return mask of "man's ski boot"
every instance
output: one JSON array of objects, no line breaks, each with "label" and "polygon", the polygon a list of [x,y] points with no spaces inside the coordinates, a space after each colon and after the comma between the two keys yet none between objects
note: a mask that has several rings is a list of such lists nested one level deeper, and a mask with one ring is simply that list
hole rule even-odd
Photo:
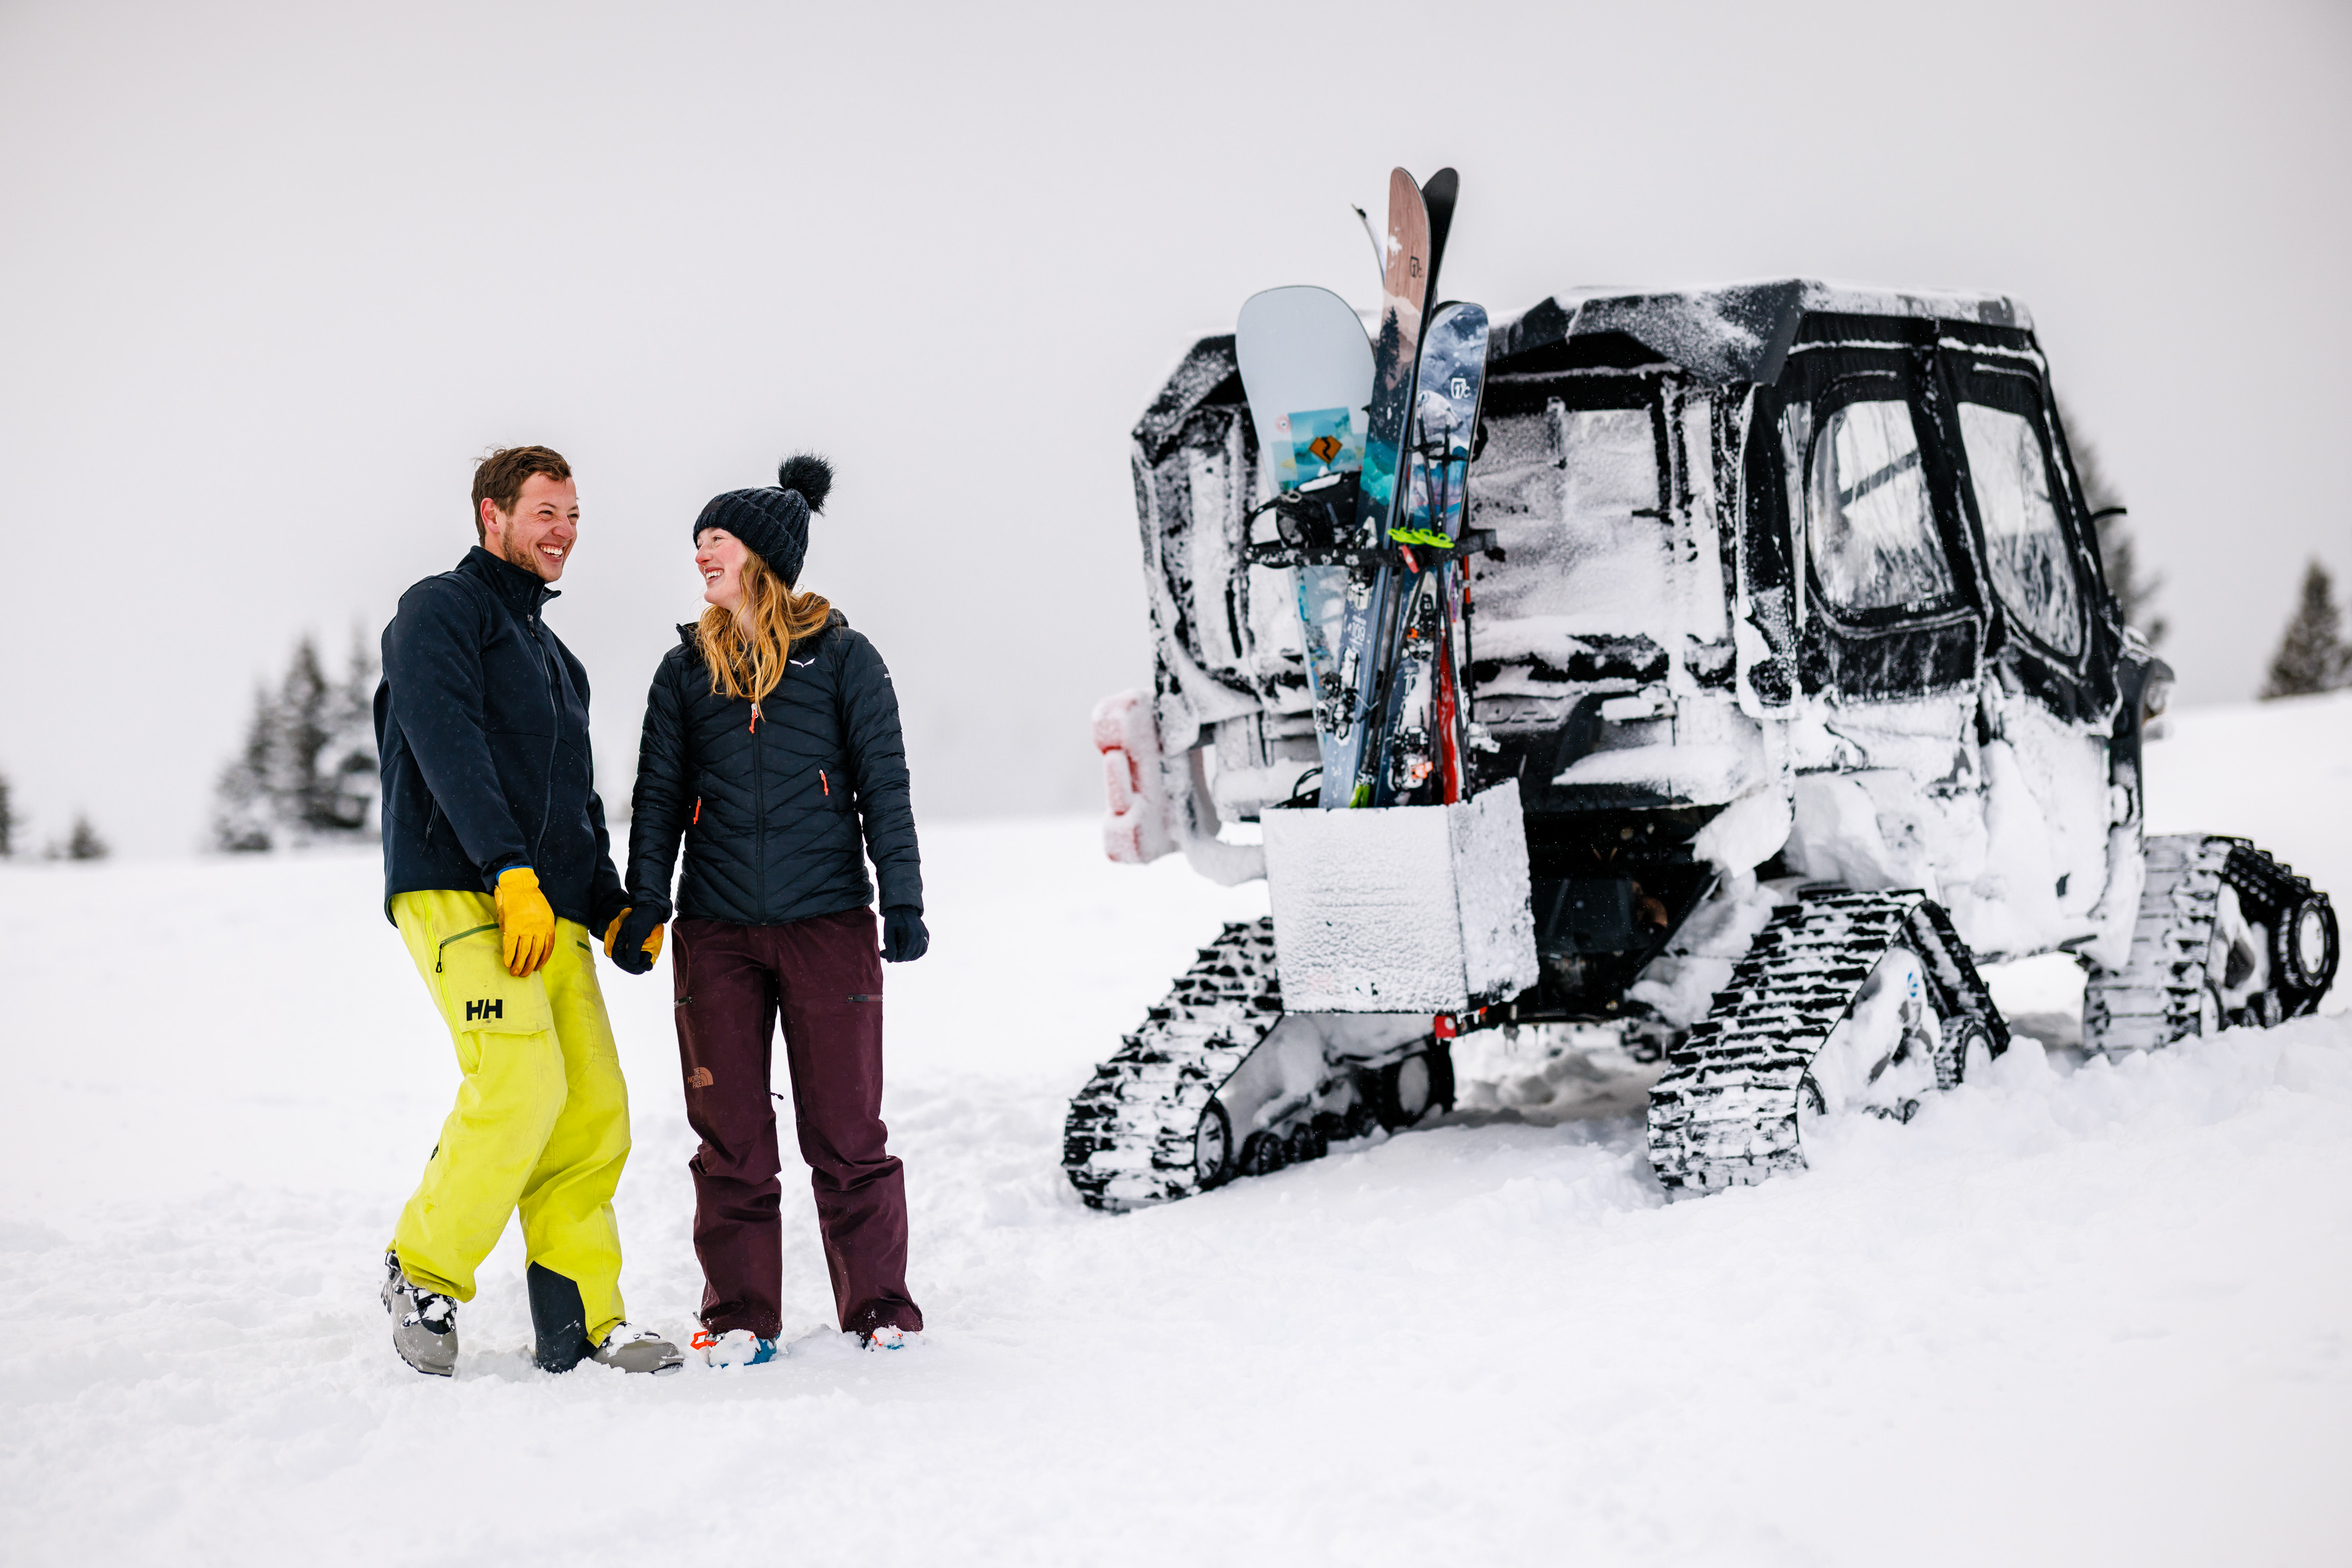
[{"label": "man's ski boot", "polygon": [[733,1329],[714,1335],[705,1328],[693,1333],[689,1347],[700,1354],[707,1364],[715,1368],[758,1365],[782,1357],[784,1353],[774,1339],[755,1336],[748,1330]]},{"label": "man's ski boot", "polygon": [[431,1375],[452,1377],[458,1351],[454,1299],[413,1284],[405,1276],[394,1252],[388,1249],[384,1257],[386,1274],[379,1297],[394,1322],[394,1345],[400,1357],[415,1371]]},{"label": "man's ski boot", "polygon": [[893,1351],[909,1347],[917,1342],[919,1335],[889,1324],[883,1324],[860,1332],[859,1336],[865,1348],[871,1352]]},{"label": "man's ski boot", "polygon": [[684,1357],[676,1346],[650,1330],[639,1329],[625,1322],[615,1324],[602,1343],[591,1351],[588,1359],[625,1372],[659,1375],[676,1372],[682,1367]]}]

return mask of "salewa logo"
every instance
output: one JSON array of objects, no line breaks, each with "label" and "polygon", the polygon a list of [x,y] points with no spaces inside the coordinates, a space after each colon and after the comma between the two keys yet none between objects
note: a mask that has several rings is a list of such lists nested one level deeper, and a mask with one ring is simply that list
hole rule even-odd
[{"label": "salewa logo", "polygon": [[468,1021],[478,1021],[490,1019],[502,1019],[503,998],[489,999],[467,1002],[467,1017]]}]

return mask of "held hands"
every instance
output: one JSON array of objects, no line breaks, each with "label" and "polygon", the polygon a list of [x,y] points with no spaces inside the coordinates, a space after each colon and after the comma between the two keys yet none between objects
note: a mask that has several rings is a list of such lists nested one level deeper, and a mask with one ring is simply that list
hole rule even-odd
[{"label": "held hands", "polygon": [[920,958],[928,949],[929,936],[919,911],[910,907],[885,909],[883,913],[884,932],[882,956],[886,962],[896,963],[909,962]]},{"label": "held hands", "polygon": [[553,949],[556,918],[531,867],[517,866],[500,873],[495,887],[494,904],[502,939],[502,960],[510,974],[520,977],[535,973],[546,961]]},{"label": "held hands", "polygon": [[626,974],[640,975],[651,970],[662,949],[665,927],[662,921],[653,909],[630,906],[614,918],[606,930],[604,946],[609,958]]}]

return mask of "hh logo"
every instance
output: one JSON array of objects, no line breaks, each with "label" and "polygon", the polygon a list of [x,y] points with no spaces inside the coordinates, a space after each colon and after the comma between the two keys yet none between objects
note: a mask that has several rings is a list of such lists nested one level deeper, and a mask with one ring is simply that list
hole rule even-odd
[{"label": "hh logo", "polygon": [[502,998],[478,1001],[468,1001],[467,1005],[467,1018],[469,1022],[490,1019],[502,1019]]}]

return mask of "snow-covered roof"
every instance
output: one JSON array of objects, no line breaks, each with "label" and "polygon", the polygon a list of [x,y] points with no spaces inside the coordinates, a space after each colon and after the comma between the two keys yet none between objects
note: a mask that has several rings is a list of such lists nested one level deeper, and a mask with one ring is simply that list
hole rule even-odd
[{"label": "snow-covered roof", "polygon": [[[1792,277],[1682,289],[1643,291],[1605,287],[1564,290],[1495,325],[1488,362],[1491,376],[1559,368],[1576,362],[1578,343],[1633,340],[1660,358],[1708,382],[1774,382],[1806,313],[1902,318],[2032,330],[2030,312],[2013,297],[1984,291],[1904,289]],[[1135,435],[1155,460],[1194,410],[1204,403],[1238,403],[1242,397],[1232,333],[1196,340],[1135,427]]]},{"label": "snow-covered roof", "polygon": [[1965,322],[2031,330],[2031,317],[2023,304],[2006,295],[1976,291],[1907,290],[1799,278],[1741,283],[1694,289],[1643,291],[1601,287],[1565,290],[1496,325],[1491,369],[1507,374],[1514,360],[1609,332],[1627,337],[1705,380],[1772,382],[1805,313],[1885,316]]}]

